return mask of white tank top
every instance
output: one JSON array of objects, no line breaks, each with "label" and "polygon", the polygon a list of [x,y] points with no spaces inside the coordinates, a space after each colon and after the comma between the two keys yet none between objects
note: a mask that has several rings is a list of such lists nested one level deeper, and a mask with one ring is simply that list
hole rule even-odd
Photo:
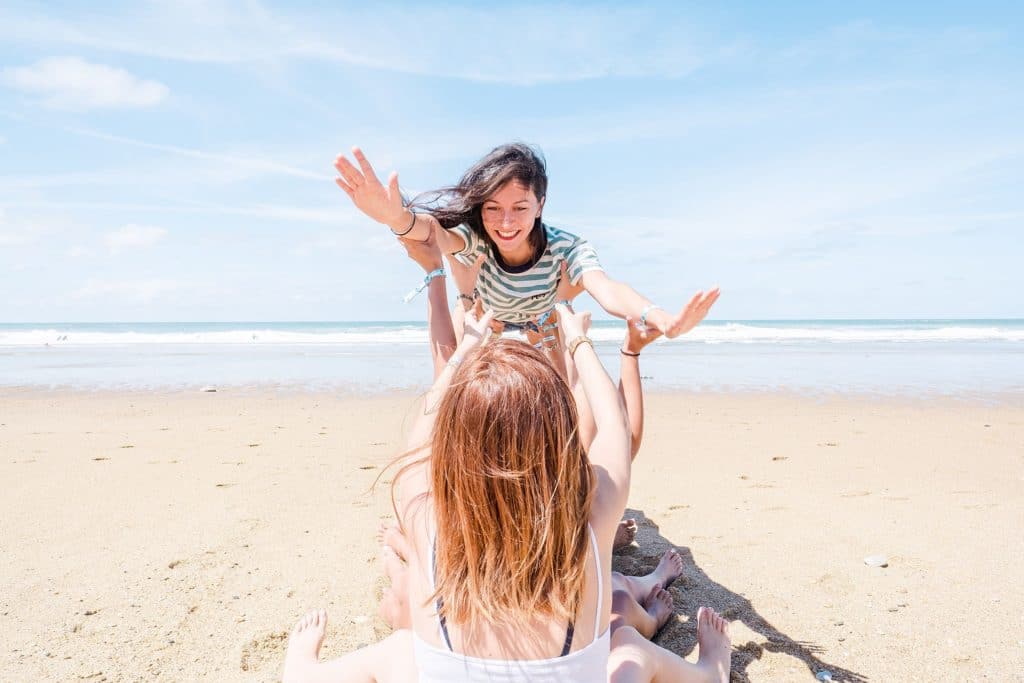
[{"label": "white tank top", "polygon": [[420,683],[599,683],[607,680],[607,667],[610,650],[610,629],[599,635],[603,598],[603,580],[597,542],[593,529],[588,525],[597,574],[598,595],[593,641],[582,649],[559,657],[536,660],[502,660],[473,657],[434,647],[414,633],[414,648]]}]

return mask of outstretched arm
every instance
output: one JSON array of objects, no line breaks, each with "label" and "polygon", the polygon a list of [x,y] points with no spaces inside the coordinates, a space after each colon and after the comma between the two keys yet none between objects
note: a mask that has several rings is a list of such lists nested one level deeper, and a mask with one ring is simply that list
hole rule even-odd
[{"label": "outstretched arm", "polygon": [[588,456],[598,478],[596,503],[607,526],[604,530],[610,541],[628,498],[631,466],[629,432],[620,395],[601,363],[592,344],[585,340],[585,332],[589,324],[589,313],[574,313],[560,303],[556,307],[563,337],[594,418],[596,432],[588,450]]},{"label": "outstretched arm", "polygon": [[603,271],[596,270],[583,273],[582,280],[585,289],[608,312],[620,318],[632,317],[638,320],[646,315],[645,323],[671,338],[681,335],[696,326],[707,314],[719,295],[719,291],[717,287],[706,292],[698,292],[678,314],[672,315],[657,307],[627,284],[611,279]]},{"label": "outstretched arm", "polygon": [[631,458],[635,459],[640,447],[643,435],[644,415],[644,405],[641,376],[639,366],[639,356],[643,348],[661,336],[661,332],[652,328],[641,330],[632,318],[627,317],[627,335],[620,350],[621,357],[619,391],[625,404],[631,438]]},{"label": "outstretched arm", "polygon": [[410,450],[423,446],[432,434],[437,407],[448,388],[457,368],[467,356],[473,353],[484,341],[489,331],[489,326],[494,312],[488,311],[478,318],[472,310],[466,312],[464,332],[462,339],[437,376],[433,385],[423,398],[423,410],[418,412],[409,437]]},{"label": "outstretched arm", "polygon": [[[440,375],[456,347],[456,341],[451,317],[448,307],[445,276],[432,277],[428,283],[427,314],[431,354],[434,370],[434,380]],[[421,266],[428,275],[444,268],[441,253],[437,245],[433,230],[424,241],[417,241],[406,238],[399,238],[410,258]]]},{"label": "outstretched arm", "polygon": [[[391,173],[386,186],[382,184],[372,166],[359,147],[353,147],[352,152],[360,168],[353,165],[343,153],[336,158],[335,167],[340,177],[335,179],[336,184],[346,193],[358,209],[371,218],[386,225],[398,236],[417,241],[425,241],[440,226],[434,217],[426,213],[414,213],[404,205],[399,187],[397,171]],[[437,236],[439,247],[448,254],[463,250],[466,242],[459,236],[446,230],[438,229]]]}]

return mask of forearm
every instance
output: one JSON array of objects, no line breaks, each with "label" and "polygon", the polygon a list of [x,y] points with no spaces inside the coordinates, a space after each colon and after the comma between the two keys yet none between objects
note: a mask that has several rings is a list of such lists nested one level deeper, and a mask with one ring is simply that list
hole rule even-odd
[{"label": "forearm", "polygon": [[625,440],[628,436],[628,430],[619,393],[600,361],[591,343],[585,343],[578,346],[572,358],[597,429],[597,439],[604,435],[616,438],[620,436]]},{"label": "forearm", "polygon": [[587,288],[588,293],[600,304],[605,311],[617,317],[624,319],[628,317],[639,318],[646,307],[650,305],[650,301],[627,284],[606,277],[597,287]]},{"label": "forearm", "polygon": [[619,391],[624,403],[629,426],[631,446],[631,457],[635,459],[640,447],[643,435],[644,415],[644,407],[641,376],[639,366],[639,357],[621,354],[621,361]]},{"label": "forearm", "polygon": [[447,362],[454,352],[456,347],[455,333],[451,316],[448,307],[445,277],[434,277],[429,284],[428,289],[427,316],[430,339],[430,347],[435,379],[441,374]]},{"label": "forearm", "polygon": [[392,218],[383,221],[395,235],[416,241],[426,241],[430,236],[437,221],[429,213],[414,213],[410,208],[403,208],[401,212]]}]

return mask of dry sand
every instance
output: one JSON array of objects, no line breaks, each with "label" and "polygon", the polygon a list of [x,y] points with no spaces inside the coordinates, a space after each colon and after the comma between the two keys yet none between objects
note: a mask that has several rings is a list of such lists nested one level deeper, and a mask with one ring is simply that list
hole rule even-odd
[{"label": "dry sand", "polygon": [[[332,620],[323,654],[337,655],[387,633],[375,612],[382,581],[374,536],[378,519],[390,512],[387,485],[369,489],[398,448],[412,397],[359,398],[310,393],[230,390],[206,394],[42,392],[5,389],[0,398],[0,681],[278,680],[289,628],[306,609],[326,605]],[[685,575],[672,589],[679,617],[659,635],[658,643],[693,658],[693,616],[698,604],[709,604],[733,619],[733,681],[810,681],[824,667],[836,681],[1024,681],[1024,399],[1018,395],[987,402],[915,399],[679,394],[649,397],[646,441],[635,466],[630,508],[641,521],[639,542],[616,560],[616,568],[632,574],[651,569],[668,543],[679,547],[688,565]],[[888,567],[866,567],[863,557],[885,554]]]}]

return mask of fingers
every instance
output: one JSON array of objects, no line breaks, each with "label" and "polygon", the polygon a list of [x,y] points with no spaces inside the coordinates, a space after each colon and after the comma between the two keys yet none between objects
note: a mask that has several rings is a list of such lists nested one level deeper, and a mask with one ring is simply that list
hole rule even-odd
[{"label": "fingers", "polygon": [[489,309],[482,314],[484,315],[480,318],[480,322],[482,326],[489,326],[494,317],[494,309]]},{"label": "fingers", "polygon": [[[358,146],[353,146],[352,152],[358,163],[367,182],[378,182],[377,176],[372,166]],[[392,175],[396,175],[394,172]]]},{"label": "fingers", "polygon": [[341,178],[336,178],[335,182],[354,202],[355,198],[354,190]]},{"label": "fingers", "polygon": [[476,259],[472,267],[474,271],[478,273],[487,257],[487,252],[480,254]]},{"label": "fingers", "polygon": [[388,183],[389,193],[392,198],[396,197],[400,197],[400,190],[398,180],[398,173],[394,170],[389,176]]},{"label": "fingers", "polygon": [[354,189],[357,189],[365,183],[365,179],[361,172],[353,166],[345,156],[341,155],[336,160],[335,167],[346,183]]}]

